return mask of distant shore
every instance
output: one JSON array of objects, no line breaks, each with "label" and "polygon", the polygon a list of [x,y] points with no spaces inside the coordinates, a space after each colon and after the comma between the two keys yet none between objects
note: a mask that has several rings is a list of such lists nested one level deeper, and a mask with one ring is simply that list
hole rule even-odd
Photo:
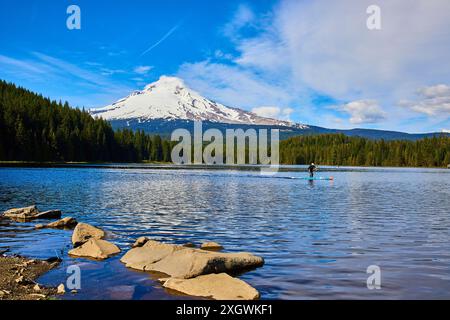
[{"label": "distant shore", "polygon": [[[0,168],[86,168],[131,169],[151,169],[172,170],[177,169],[190,170],[226,170],[259,171],[264,165],[253,165],[249,164],[243,165],[210,165],[202,164],[178,165],[168,162],[139,162],[135,163],[119,162],[38,162],[16,161],[0,161]],[[450,165],[446,167],[426,167],[386,166],[355,166],[333,165],[322,164],[318,166],[321,171],[339,171],[346,168],[351,169],[355,168],[366,169],[370,168],[385,169],[450,169]],[[307,164],[301,165],[280,164],[278,172],[301,172],[306,171]]]}]

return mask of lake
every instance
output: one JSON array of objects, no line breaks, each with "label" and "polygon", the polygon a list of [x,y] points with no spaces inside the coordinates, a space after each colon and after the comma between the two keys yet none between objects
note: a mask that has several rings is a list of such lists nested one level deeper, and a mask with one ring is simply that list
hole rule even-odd
[{"label": "lake", "polygon": [[[41,168],[0,168],[0,211],[36,204],[40,210],[61,209],[64,214],[105,229],[109,234],[109,240],[121,247],[122,254],[102,262],[71,258],[66,254],[71,248],[71,231],[33,228],[36,223],[19,223],[0,218],[0,248],[9,248],[11,252],[31,257],[46,258],[58,255],[63,258],[62,265],[38,279],[43,285],[57,285],[66,281],[66,268],[74,263],[82,270],[81,289],[76,295],[66,294],[65,299],[187,299],[168,292],[159,285],[155,276],[127,269],[119,260],[138,236],[147,236],[156,240],[173,243],[215,241],[221,243],[228,252],[247,251],[265,258],[265,266],[239,276],[261,292],[261,299],[450,299],[450,170],[440,169],[348,168],[324,168],[316,175],[324,177],[334,176],[334,181],[310,181],[299,179],[306,176],[303,167],[287,167],[275,176],[261,176],[258,171],[242,170],[160,169],[138,166],[116,168],[100,166],[96,168],[87,167]],[[365,282],[370,275],[366,271],[371,264],[381,268],[381,290],[369,290]]]}]

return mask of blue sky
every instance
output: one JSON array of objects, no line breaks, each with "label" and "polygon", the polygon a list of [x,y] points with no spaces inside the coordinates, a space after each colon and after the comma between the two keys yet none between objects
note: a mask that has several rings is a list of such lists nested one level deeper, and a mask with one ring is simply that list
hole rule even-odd
[{"label": "blue sky", "polygon": [[[105,106],[156,80],[162,75],[180,76],[193,89],[208,97],[228,105],[254,111],[262,115],[335,128],[365,127],[418,132],[450,130],[450,24],[447,14],[450,9],[450,3],[444,0],[392,1],[376,1],[381,9],[381,30],[370,30],[366,27],[367,7],[374,1],[344,0],[338,2],[297,0],[219,1],[193,0],[175,1],[129,0],[104,1],[71,0],[18,0],[0,2],[0,77],[55,99],[67,100],[74,106],[90,108]],[[74,4],[81,8],[81,30],[67,30],[67,7]]]}]

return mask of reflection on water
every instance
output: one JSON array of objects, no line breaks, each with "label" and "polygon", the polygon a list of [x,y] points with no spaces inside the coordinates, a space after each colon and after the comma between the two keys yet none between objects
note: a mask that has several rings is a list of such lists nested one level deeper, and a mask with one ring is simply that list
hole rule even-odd
[{"label": "reflection on water", "polygon": [[[266,261],[265,266],[240,276],[260,291],[264,299],[370,298],[450,298],[450,170],[390,169],[339,170],[332,173],[335,181],[309,181],[298,179],[306,175],[302,172],[282,172],[274,177],[264,177],[253,171],[159,170],[150,169],[72,168],[31,169],[2,168],[0,172],[0,210],[36,203],[41,210],[60,209],[81,221],[102,227],[109,232],[109,239],[126,251],[137,236],[144,236],[173,243],[217,241],[230,251],[248,251],[263,256]],[[65,282],[67,265],[77,263],[82,269],[82,290],[76,295],[67,298],[88,299],[163,299],[186,298],[169,295],[149,274],[127,270],[119,261],[120,255],[104,262],[68,258],[71,232],[60,230],[33,230],[34,223],[17,223],[2,219],[0,223],[0,248],[8,247],[15,253],[40,258],[58,255],[64,258],[62,266],[42,277],[39,282],[50,285]],[[382,271],[382,290],[366,289],[366,270],[369,265],[379,265]]]}]

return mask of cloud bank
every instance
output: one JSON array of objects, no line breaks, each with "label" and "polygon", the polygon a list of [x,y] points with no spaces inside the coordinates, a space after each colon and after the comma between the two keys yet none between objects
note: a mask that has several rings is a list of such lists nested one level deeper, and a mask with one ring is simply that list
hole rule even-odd
[{"label": "cloud bank", "polygon": [[443,84],[432,86],[424,87],[417,90],[418,99],[414,101],[401,101],[399,104],[410,109],[416,112],[425,114],[432,117],[450,116],[450,86]]},{"label": "cloud bank", "polygon": [[[390,0],[376,1],[381,10],[381,30],[369,30],[366,25],[367,16],[366,9],[374,1],[358,0],[328,1],[324,0],[308,1],[283,0],[269,12],[254,12],[249,6],[240,6],[231,20],[224,28],[223,34],[234,46],[232,57],[225,61],[209,57],[202,61],[185,63],[180,68],[179,75],[202,92],[224,103],[252,109],[259,106],[272,105],[281,108],[294,108],[298,116],[295,120],[314,121],[319,114],[321,119],[331,118],[343,111],[348,113],[347,124],[382,123],[395,127],[402,125],[411,129],[414,125],[404,125],[412,114],[398,102],[414,98],[418,89],[431,86],[436,83],[450,84],[450,64],[446,63],[450,54],[450,21],[448,17],[450,2],[446,0],[424,0],[410,1]],[[446,97],[430,98],[425,97],[425,105],[418,104],[410,109],[429,115],[443,113],[448,115]],[[314,100],[317,96],[340,102],[345,108],[340,111],[317,107]]]}]

